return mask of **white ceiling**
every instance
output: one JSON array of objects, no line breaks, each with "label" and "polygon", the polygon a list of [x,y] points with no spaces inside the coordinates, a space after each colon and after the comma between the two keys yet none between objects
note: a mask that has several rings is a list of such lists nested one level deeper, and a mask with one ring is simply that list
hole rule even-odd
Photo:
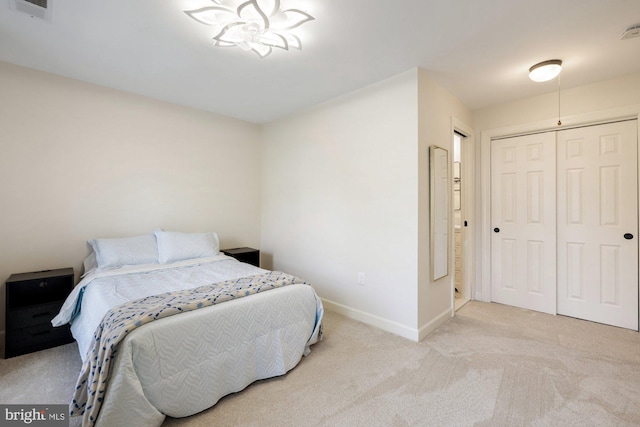
[{"label": "white ceiling", "polygon": [[182,11],[212,4],[210,0],[49,0],[53,18],[47,22],[10,9],[11,0],[0,0],[0,60],[257,123],[268,122],[415,67],[425,68],[434,80],[449,90],[472,110],[556,90],[557,82],[533,83],[527,77],[528,67],[540,61],[557,58],[563,60],[562,89],[640,72],[640,38],[621,40],[620,36],[627,27],[640,23],[640,0],[282,0],[282,5],[304,9],[317,19],[303,25],[297,31],[303,41],[303,51],[275,49],[266,59],[237,48],[221,48],[212,46],[210,27],[199,25]]}]

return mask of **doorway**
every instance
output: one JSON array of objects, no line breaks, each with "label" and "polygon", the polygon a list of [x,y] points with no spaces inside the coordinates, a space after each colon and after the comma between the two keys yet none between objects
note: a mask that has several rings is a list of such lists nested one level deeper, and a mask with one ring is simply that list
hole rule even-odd
[{"label": "doorway", "polygon": [[469,170],[466,163],[469,159],[468,146],[468,137],[456,130],[453,133],[453,171],[452,175],[453,187],[453,221],[454,225],[453,288],[453,303],[454,311],[458,310],[471,299],[470,282],[467,277],[469,269],[465,262],[467,260],[466,229],[468,225],[465,208],[468,188],[466,170]]}]

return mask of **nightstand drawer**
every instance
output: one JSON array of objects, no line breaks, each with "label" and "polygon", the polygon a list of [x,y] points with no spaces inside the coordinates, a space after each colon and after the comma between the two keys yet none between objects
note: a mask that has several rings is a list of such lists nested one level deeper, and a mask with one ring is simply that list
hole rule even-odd
[{"label": "nightstand drawer", "polygon": [[28,352],[47,348],[71,342],[73,341],[68,324],[61,327],[54,327],[49,323],[43,323],[38,325],[13,330],[11,334],[7,334],[6,339],[6,357],[10,357]]},{"label": "nightstand drawer", "polygon": [[18,329],[40,324],[45,323],[50,323],[51,319],[57,315],[62,305],[62,302],[57,302],[55,303],[38,305],[11,311],[7,319],[8,322],[7,329]]},{"label": "nightstand drawer", "polygon": [[[64,301],[73,288],[73,276],[63,276],[36,278],[17,281],[14,274],[14,278],[7,290],[7,297],[11,304],[11,308],[17,309],[23,307],[41,304],[53,301]],[[10,285],[15,282],[18,285]]]}]

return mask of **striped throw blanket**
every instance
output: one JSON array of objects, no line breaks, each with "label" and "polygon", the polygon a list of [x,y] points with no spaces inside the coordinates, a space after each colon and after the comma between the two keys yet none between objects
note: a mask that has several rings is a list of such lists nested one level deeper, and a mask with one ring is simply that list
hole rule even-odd
[{"label": "striped throw blanket", "polygon": [[282,272],[273,271],[268,273],[226,281],[210,285],[146,297],[114,307],[108,312],[94,334],[94,342],[87,356],[78,379],[71,406],[71,416],[83,416],[83,426],[94,426],[108,385],[110,365],[117,353],[119,344],[129,332],[147,323],[176,314],[216,304],[292,284],[308,284],[299,278]]}]

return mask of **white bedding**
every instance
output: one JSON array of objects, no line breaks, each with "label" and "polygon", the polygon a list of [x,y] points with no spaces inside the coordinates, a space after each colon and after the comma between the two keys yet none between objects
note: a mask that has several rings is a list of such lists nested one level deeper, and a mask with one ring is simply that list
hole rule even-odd
[{"label": "white bedding", "polygon": [[[71,330],[78,343],[81,356],[84,361],[95,331],[109,309],[125,302],[156,294],[182,289],[191,288],[223,281],[268,272],[266,270],[244,263],[222,254],[211,257],[187,260],[169,264],[151,264],[135,265],[101,271],[93,270],[86,273],[65,302],[59,314],[51,321],[55,327],[71,321]],[[82,307],[78,316],[73,320],[72,317],[77,301],[82,294]]]},{"label": "white bedding", "polygon": [[[243,389],[256,380],[281,375],[296,366],[300,359],[319,338],[323,310],[320,300],[309,285],[291,285],[159,320],[134,330],[123,341],[112,366],[111,376],[97,424],[101,426],[129,425],[132,421],[141,426],[159,426],[166,415],[181,417],[192,415],[213,405],[223,396]],[[155,264],[88,273],[70,295],[53,324],[63,324],[71,320],[72,332],[78,343],[81,355],[84,359],[96,328],[110,308],[123,302],[173,290],[189,288],[267,272],[223,255],[218,255],[210,258],[186,261],[165,265]],[[81,312],[72,319],[76,303],[81,297]]]}]

